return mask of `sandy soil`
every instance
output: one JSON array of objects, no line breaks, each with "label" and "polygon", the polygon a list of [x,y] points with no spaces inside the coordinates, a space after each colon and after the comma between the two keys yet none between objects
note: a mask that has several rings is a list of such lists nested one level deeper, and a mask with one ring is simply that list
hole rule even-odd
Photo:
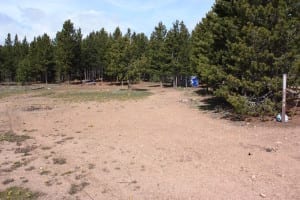
[{"label": "sandy soil", "polygon": [[[273,125],[234,123],[227,120],[217,118],[192,107],[182,99],[190,98],[185,91],[166,88],[148,88],[154,94],[142,100],[70,103],[43,97],[34,97],[26,95],[11,97],[0,100],[0,132],[12,128],[14,132],[31,136],[32,138],[19,144],[0,141],[0,191],[12,186],[20,186],[44,193],[39,199],[163,199],[227,199],[239,200],[246,199],[300,199],[300,128],[299,123],[293,126],[273,124]],[[11,178],[15,181],[3,185],[3,181]],[[19,166],[12,168],[18,160]],[[33,106],[41,108],[32,111]]]}]

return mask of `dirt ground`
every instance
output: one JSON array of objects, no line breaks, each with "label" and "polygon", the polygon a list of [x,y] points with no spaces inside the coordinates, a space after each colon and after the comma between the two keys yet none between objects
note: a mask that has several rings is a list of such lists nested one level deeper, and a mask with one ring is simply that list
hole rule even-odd
[{"label": "dirt ground", "polygon": [[[153,92],[151,96],[138,100],[98,102],[68,102],[41,96],[26,94],[0,99],[0,129],[2,133],[11,129],[19,135],[25,134],[32,138],[18,143],[0,142],[0,192],[12,186],[19,186],[43,193],[39,199],[125,199],[131,200],[138,199],[184,200],[191,199],[223,199],[241,200],[270,199],[287,200],[300,199],[300,124],[294,122],[292,125],[269,122],[267,126],[262,123],[238,123],[219,118],[209,112],[200,110],[190,105],[189,100],[201,101],[201,96],[193,96],[188,90],[142,86]],[[89,86],[98,88],[108,86]]]}]

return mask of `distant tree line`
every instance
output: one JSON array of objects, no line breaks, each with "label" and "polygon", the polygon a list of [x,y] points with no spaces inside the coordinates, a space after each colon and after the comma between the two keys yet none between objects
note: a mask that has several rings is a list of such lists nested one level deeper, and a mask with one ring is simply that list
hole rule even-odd
[{"label": "distant tree line", "polygon": [[300,82],[300,5],[299,0],[216,0],[214,6],[190,33],[183,22],[175,21],[171,29],[167,30],[165,25],[161,22],[155,27],[149,39],[144,33],[132,33],[129,28],[124,35],[118,26],[113,33],[109,33],[103,28],[99,31],[93,32],[83,38],[80,29],[75,29],[73,23],[69,20],[64,22],[62,30],[58,32],[53,40],[46,34],[36,37],[29,44],[25,37],[21,42],[16,34],[14,39],[8,34],[4,45],[0,47],[0,82],[7,81],[18,81],[23,83],[35,81],[46,82],[58,82],[75,80],[92,79],[115,81],[131,83],[140,80],[147,80],[163,82],[173,82],[174,86],[186,86],[190,75],[196,74],[201,78],[201,82],[218,96],[223,98],[233,106],[238,113],[273,112],[280,101],[281,89],[281,78],[283,73],[287,73],[290,86],[298,87]]},{"label": "distant tree line", "polygon": [[190,35],[184,23],[177,21],[173,24],[173,28],[168,31],[161,21],[151,35],[150,39],[143,33],[132,33],[129,28],[124,35],[118,26],[112,34],[107,32],[103,28],[99,31],[90,33],[83,39],[80,29],[75,29],[73,23],[69,20],[64,22],[62,30],[58,32],[53,40],[46,34],[34,38],[29,44],[25,37],[21,42],[16,34],[13,41],[10,34],[8,34],[4,45],[0,46],[1,54],[0,81],[17,81],[22,83],[31,82],[61,82],[75,80],[93,80],[126,81],[129,83],[134,81],[143,80],[164,81],[168,79],[177,79],[175,85],[184,78],[186,80],[188,76],[194,73],[191,69],[189,62],[190,40]]}]

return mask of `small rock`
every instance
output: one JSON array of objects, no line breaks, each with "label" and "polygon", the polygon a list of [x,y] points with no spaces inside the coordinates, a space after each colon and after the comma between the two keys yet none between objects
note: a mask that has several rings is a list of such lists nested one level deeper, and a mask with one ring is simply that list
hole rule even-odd
[{"label": "small rock", "polygon": [[266,195],[264,193],[260,193],[260,197],[265,198],[266,198]]},{"label": "small rock", "polygon": [[284,174],[282,174],[278,173],[277,176],[282,177],[284,177]]},{"label": "small rock", "polygon": [[277,141],[277,142],[275,143],[279,145],[283,143],[281,141]]},{"label": "small rock", "polygon": [[255,181],[256,180],[256,176],[254,175],[252,175],[251,178],[252,181]]},{"label": "small rock", "polygon": [[181,99],[180,102],[185,103],[189,102],[188,101],[188,99]]},{"label": "small rock", "polygon": [[266,147],[268,148],[265,148],[266,152],[272,152],[273,150],[274,149],[270,147]]}]

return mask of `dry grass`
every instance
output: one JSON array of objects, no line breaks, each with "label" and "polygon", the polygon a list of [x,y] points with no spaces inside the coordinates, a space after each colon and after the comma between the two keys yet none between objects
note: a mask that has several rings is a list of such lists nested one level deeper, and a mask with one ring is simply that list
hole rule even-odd
[{"label": "dry grass", "polygon": [[61,165],[66,164],[66,159],[64,158],[53,158],[53,164],[57,164]]},{"label": "dry grass", "polygon": [[70,195],[73,195],[81,191],[88,185],[90,184],[86,182],[82,182],[82,183],[78,185],[74,184],[72,184],[70,189],[69,192]]},{"label": "dry grass", "polygon": [[116,100],[120,100],[124,101],[125,100],[138,99],[146,97],[150,95],[152,93],[145,91],[125,90],[102,91],[90,91],[78,90],[76,91],[60,92],[54,93],[51,95],[49,95],[50,97],[63,99],[63,100],[75,102],[90,101],[103,101]]},{"label": "dry grass", "polygon": [[28,189],[19,187],[13,187],[9,188],[4,191],[0,192],[0,199],[10,200],[33,200],[38,199],[39,195],[40,197],[41,195],[42,194],[33,192]]},{"label": "dry grass", "polygon": [[30,137],[26,135],[18,135],[11,131],[9,131],[3,134],[0,134],[0,143],[1,141],[14,142],[22,142],[28,139],[30,139]]},{"label": "dry grass", "polygon": [[6,185],[15,181],[14,180],[13,178],[10,178],[5,180],[1,183],[5,185]]}]

